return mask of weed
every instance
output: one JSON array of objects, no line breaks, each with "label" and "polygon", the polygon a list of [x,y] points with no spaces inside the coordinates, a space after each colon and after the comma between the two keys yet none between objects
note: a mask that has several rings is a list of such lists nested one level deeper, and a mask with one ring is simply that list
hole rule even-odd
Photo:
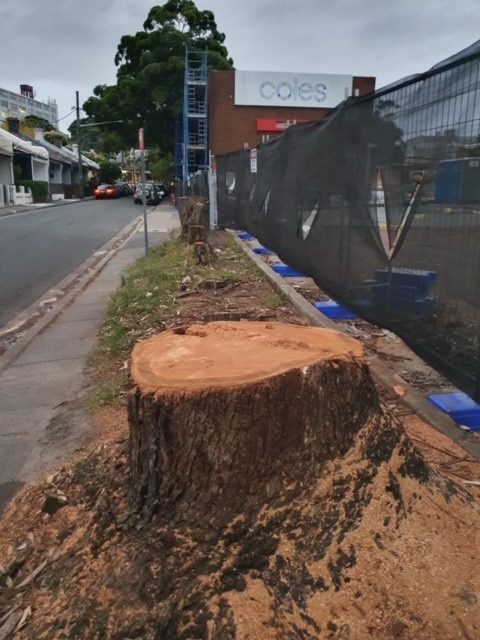
[{"label": "weed", "polygon": [[266,309],[273,310],[285,304],[286,302],[286,296],[274,293],[266,299],[263,304]]},{"label": "weed", "polygon": [[102,383],[93,391],[87,396],[87,409],[92,412],[102,407],[109,405],[114,405],[125,395],[126,382],[125,377],[115,385],[113,385],[106,383]]}]

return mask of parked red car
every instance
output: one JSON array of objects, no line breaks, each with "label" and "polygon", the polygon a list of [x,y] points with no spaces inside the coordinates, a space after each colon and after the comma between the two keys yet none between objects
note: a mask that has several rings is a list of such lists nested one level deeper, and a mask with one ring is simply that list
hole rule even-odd
[{"label": "parked red car", "polygon": [[110,184],[100,184],[95,190],[94,194],[96,199],[111,198],[117,198],[118,194],[118,189],[116,185]]}]

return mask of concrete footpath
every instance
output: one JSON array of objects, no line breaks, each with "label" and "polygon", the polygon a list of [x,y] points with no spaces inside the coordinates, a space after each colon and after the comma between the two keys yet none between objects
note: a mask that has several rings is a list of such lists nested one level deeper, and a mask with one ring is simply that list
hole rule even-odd
[{"label": "concrete footpath", "polygon": [[[53,303],[49,311],[36,321],[0,359],[0,513],[9,500],[24,483],[32,481],[52,467],[68,458],[81,446],[91,427],[89,418],[84,408],[84,400],[88,390],[85,370],[88,356],[96,344],[97,336],[103,321],[110,296],[120,286],[122,276],[131,264],[145,254],[145,236],[142,215],[132,224],[127,227],[72,275],[72,284],[62,282],[63,296]],[[168,204],[162,204],[147,211],[148,247],[153,247],[168,237],[172,230],[180,226],[177,210]]]}]

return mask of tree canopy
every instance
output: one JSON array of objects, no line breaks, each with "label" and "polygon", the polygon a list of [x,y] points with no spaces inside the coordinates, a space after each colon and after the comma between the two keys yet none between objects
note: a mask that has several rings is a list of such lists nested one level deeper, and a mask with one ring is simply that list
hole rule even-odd
[{"label": "tree canopy", "polygon": [[[81,146],[83,150],[94,149],[96,152],[104,154],[116,153],[126,148],[125,143],[126,138],[123,134],[123,123],[118,124],[115,129],[113,126],[94,126],[94,121],[88,118],[80,118],[81,132]],[[68,129],[72,143],[77,143],[77,124],[75,120],[69,125]]]},{"label": "tree canopy", "polygon": [[156,145],[165,153],[174,149],[175,120],[182,115],[186,51],[206,51],[209,69],[231,69],[233,64],[224,45],[225,35],[219,32],[212,11],[200,11],[192,0],[169,0],[160,6],[154,6],[150,11],[141,31],[132,36],[126,35],[122,37],[115,56],[115,63],[117,67],[117,83],[111,86],[99,85],[94,88],[94,95],[84,103],[83,108],[91,120],[99,122],[123,119],[123,125],[109,125],[109,130],[121,136],[125,147],[136,146],[138,128],[143,127],[147,146]]}]

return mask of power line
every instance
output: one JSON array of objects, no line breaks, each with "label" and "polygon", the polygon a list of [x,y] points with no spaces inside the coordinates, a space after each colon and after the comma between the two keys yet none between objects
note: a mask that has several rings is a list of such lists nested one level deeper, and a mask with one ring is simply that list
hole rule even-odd
[{"label": "power line", "polygon": [[75,112],[76,108],[74,107],[72,107],[71,111],[67,114],[64,116],[56,120],[57,123],[63,120],[69,116],[73,113]]}]

